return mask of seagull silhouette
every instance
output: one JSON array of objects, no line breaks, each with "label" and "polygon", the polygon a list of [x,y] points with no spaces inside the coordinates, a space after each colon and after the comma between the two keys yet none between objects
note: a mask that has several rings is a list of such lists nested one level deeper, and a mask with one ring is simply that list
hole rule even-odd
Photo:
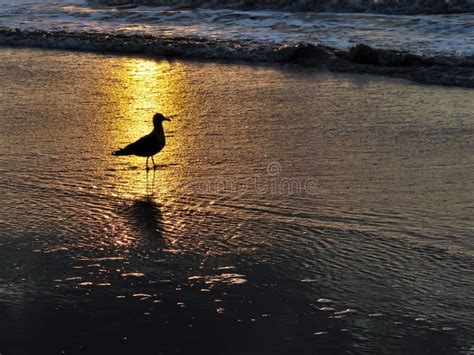
[{"label": "seagull silhouette", "polygon": [[146,135],[134,142],[121,149],[119,149],[113,152],[112,155],[119,156],[134,155],[148,158],[146,159],[146,169],[148,170],[148,160],[151,156],[154,170],[156,166],[152,156],[161,151],[165,145],[165,137],[163,128],[162,123],[164,121],[172,121],[160,113],[156,113],[153,118],[154,129],[150,134]]}]

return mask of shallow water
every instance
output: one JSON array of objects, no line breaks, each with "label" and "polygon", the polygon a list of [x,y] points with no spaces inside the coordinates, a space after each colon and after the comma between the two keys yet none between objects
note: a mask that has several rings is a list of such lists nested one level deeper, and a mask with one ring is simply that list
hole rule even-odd
[{"label": "shallow water", "polygon": [[[264,66],[146,59],[70,52],[0,49],[0,165],[2,206],[0,210],[0,350],[1,354],[59,353],[176,353],[280,354],[291,353],[467,353],[474,349],[473,223],[473,90],[418,85],[396,80],[334,74],[281,66]],[[159,169],[146,173],[143,158],[113,157],[110,152],[150,131],[152,114],[157,111],[174,117],[164,125],[168,144],[158,156]]]}]

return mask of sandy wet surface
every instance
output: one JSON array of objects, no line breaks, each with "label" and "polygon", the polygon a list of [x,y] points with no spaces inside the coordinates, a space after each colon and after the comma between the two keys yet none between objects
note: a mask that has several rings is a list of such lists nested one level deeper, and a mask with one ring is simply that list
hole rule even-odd
[{"label": "sandy wet surface", "polygon": [[[2,48],[0,52],[0,163],[2,207],[0,211],[0,350],[1,354],[57,353],[142,352],[227,353],[332,353],[457,352],[472,350],[474,325],[472,211],[474,101],[471,90],[420,85],[366,76],[347,76],[280,66],[261,66],[183,61],[171,61],[69,52]],[[174,116],[171,123],[165,122],[167,145],[157,158],[159,169],[146,173],[143,158],[117,158],[109,153],[151,131],[151,117],[155,111]]]}]

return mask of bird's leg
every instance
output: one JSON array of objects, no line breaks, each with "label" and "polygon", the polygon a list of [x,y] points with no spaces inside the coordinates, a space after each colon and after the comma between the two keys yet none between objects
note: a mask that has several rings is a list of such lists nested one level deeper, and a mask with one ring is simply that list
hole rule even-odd
[{"label": "bird's leg", "polygon": [[155,171],[156,167],[154,160],[152,155],[151,157],[153,165],[153,168]]},{"label": "bird's leg", "polygon": [[148,171],[149,170],[148,163],[149,157],[147,157],[146,162],[146,170]]}]

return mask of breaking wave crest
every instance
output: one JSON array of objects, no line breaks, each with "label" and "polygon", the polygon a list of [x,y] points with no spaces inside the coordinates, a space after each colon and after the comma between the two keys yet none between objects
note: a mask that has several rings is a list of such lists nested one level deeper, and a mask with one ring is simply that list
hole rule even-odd
[{"label": "breaking wave crest", "polygon": [[293,63],[314,67],[324,67],[333,71],[358,72],[406,78],[425,83],[474,87],[474,56],[425,56],[392,50],[376,49],[364,44],[357,44],[345,50],[307,43],[286,44],[245,40],[210,39],[190,37],[173,37],[131,34],[124,34],[32,30],[12,29],[0,29],[0,45],[33,47],[102,52],[143,54],[148,56],[250,61],[255,62]]}]

